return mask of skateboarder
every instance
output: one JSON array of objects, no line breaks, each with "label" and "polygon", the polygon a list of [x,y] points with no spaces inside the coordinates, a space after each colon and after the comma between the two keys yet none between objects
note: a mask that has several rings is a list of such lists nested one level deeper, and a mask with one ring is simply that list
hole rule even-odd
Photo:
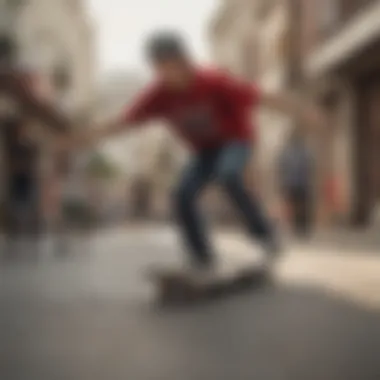
[{"label": "skateboarder", "polygon": [[184,139],[193,152],[192,158],[184,170],[180,181],[173,194],[173,205],[177,221],[195,267],[209,268],[213,261],[214,255],[207,233],[197,209],[197,201],[202,191],[210,182],[214,181],[221,185],[240,213],[250,235],[261,244],[267,255],[275,255],[279,247],[273,228],[261,205],[260,200],[251,196],[245,188],[243,174],[251,155],[255,153],[256,128],[252,120],[252,113],[261,105],[301,118],[312,124],[322,124],[322,118],[316,108],[294,100],[290,97],[261,91],[257,85],[240,80],[227,73],[216,70],[202,68],[195,64],[183,40],[173,32],[155,33],[148,41],[146,51],[148,59],[156,75],[156,80],[144,90],[131,106],[127,107],[121,116],[86,136],[68,142],[68,145],[83,144],[91,144],[134,128],[149,120],[159,118],[165,120],[175,133]]}]

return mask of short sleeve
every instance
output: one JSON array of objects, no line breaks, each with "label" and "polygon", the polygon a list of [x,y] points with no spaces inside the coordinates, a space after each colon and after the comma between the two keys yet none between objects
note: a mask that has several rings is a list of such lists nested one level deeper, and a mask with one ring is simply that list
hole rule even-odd
[{"label": "short sleeve", "polygon": [[158,86],[153,86],[144,90],[133,100],[132,105],[127,106],[122,115],[122,123],[134,123],[138,124],[146,122],[152,119],[159,118],[161,115],[162,105],[162,101],[161,92]]}]

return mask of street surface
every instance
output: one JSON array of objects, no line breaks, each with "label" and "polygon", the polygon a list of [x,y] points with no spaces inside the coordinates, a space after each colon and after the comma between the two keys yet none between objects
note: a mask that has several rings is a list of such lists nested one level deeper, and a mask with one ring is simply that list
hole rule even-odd
[{"label": "street surface", "polygon": [[[72,252],[66,257],[55,257],[47,251],[37,261],[25,257],[1,263],[0,271],[0,379],[11,380],[208,380],[254,379],[261,380],[380,380],[380,257],[374,249],[357,248],[349,253],[335,246],[321,248],[317,243],[291,246],[277,269],[277,285],[266,289],[258,289],[197,306],[171,310],[157,309],[152,302],[153,293],[149,283],[144,280],[143,270],[150,264],[176,262],[180,254],[174,233],[170,228],[153,226],[105,231],[93,237],[72,242]],[[249,255],[255,251],[241,235],[219,233],[217,242],[221,250]]]}]

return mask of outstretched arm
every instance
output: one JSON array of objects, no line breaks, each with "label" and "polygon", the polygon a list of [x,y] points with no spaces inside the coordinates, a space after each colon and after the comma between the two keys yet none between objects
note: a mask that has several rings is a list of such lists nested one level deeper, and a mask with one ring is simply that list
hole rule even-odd
[{"label": "outstretched arm", "polygon": [[115,118],[99,126],[94,127],[88,130],[81,134],[71,136],[70,140],[71,144],[76,145],[87,147],[91,147],[96,145],[102,141],[117,135],[128,130],[132,124],[123,122],[122,118]]},{"label": "outstretched arm", "polygon": [[218,96],[224,99],[225,103],[234,104],[240,107],[245,106],[250,107],[260,105],[289,115],[314,126],[320,127],[326,124],[324,112],[317,105],[302,99],[297,99],[293,94],[283,94],[271,92],[267,92],[259,88],[254,84],[238,79],[227,74],[222,74],[217,77],[217,86]]},{"label": "outstretched arm", "polygon": [[93,127],[89,129],[82,135],[72,136],[71,141],[74,145],[86,146],[90,147],[108,138],[114,137],[121,133],[126,132],[132,129],[132,126],[141,124],[155,118],[160,117],[161,111],[161,99],[158,87],[151,87],[142,92],[132,104],[132,106],[128,106],[119,116],[99,126]]},{"label": "outstretched arm", "polygon": [[263,92],[260,97],[262,106],[284,113],[299,120],[304,122],[312,127],[322,127],[327,124],[326,116],[321,107],[319,107],[311,102],[305,101],[304,99],[300,99],[291,94],[287,94],[267,92]]}]

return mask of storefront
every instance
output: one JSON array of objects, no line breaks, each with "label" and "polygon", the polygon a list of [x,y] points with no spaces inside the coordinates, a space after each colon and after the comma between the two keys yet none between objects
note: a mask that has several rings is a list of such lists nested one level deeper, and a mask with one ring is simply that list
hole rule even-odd
[{"label": "storefront", "polygon": [[319,136],[319,180],[322,202],[329,220],[334,220],[339,213],[347,221],[360,225],[367,225],[374,219],[380,199],[380,176],[378,172],[378,165],[380,158],[380,40],[380,4],[374,3],[349,21],[343,28],[314,50],[306,60],[305,67],[308,83],[317,88],[317,97],[330,115],[331,127]]}]

